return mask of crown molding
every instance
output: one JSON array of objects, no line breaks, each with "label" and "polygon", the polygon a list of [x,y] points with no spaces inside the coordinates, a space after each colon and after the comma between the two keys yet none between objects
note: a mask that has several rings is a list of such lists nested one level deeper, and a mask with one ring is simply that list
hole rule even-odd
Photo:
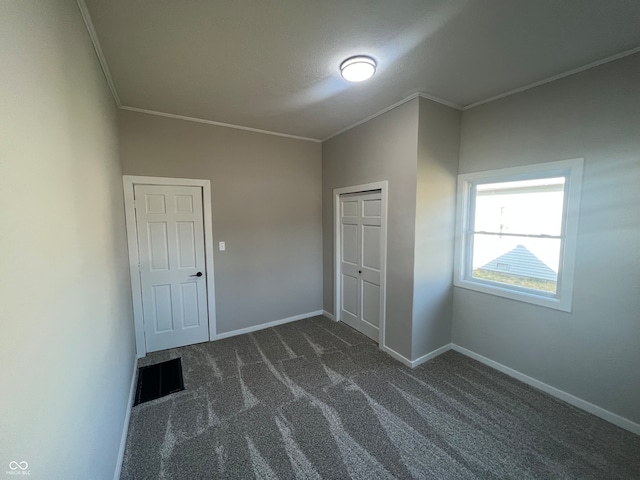
[{"label": "crown molding", "polygon": [[415,93],[369,116],[346,127],[334,133],[327,137],[322,139],[322,143],[337,136],[360,125],[369,121],[381,115],[414,99],[419,97],[419,93]]},{"label": "crown molding", "polygon": [[76,0],[88,33],[93,45],[95,52],[112,95],[116,104],[119,109],[182,120],[208,124],[224,127],[289,138],[320,143],[321,140],[313,138],[298,136],[226,123],[219,122],[198,118],[179,115],[144,109],[126,106],[122,104],[114,84],[106,59],[104,55],[87,6],[85,0]]},{"label": "crown molding", "polygon": [[463,106],[457,104],[425,93],[423,92],[419,92],[418,95],[419,97],[424,98],[429,100],[449,107],[458,110],[463,110]]},{"label": "crown molding", "polygon": [[587,70],[634,54],[640,52],[640,46],[632,49],[616,54],[560,74],[523,86],[483,100],[466,105],[462,109],[463,111],[513,95],[572,75],[582,72]]},{"label": "crown molding", "polygon": [[118,95],[105,57],[104,56],[99,40],[89,13],[85,0],[77,0],[77,4],[81,13],[90,38],[92,42],[95,52],[102,69],[104,75],[115,102],[119,109],[122,106],[120,99]]},{"label": "crown molding", "polygon": [[259,129],[237,125],[225,123],[199,118],[173,114],[127,106],[121,106],[120,109],[130,111],[152,115],[181,120],[207,124],[228,128],[243,130],[258,133],[282,137],[319,143],[322,141],[314,138],[299,136],[277,132]]},{"label": "crown molding", "polygon": [[326,141],[362,124],[367,122],[379,116],[416,98],[424,98],[458,110],[463,110],[462,106],[456,104],[421,92],[417,92],[408,96],[397,102],[363,119],[342,129],[331,135],[323,139],[322,142]]},{"label": "crown molding", "polygon": [[602,59],[563,73],[552,76],[532,83],[464,106],[421,92],[414,93],[391,105],[365,118],[346,127],[323,139],[318,139],[287,134],[237,125],[197,118],[126,106],[122,105],[114,84],[110,71],[87,7],[85,0],[76,0],[92,43],[106,80],[115,102],[120,109],[194,122],[202,123],[283,137],[314,142],[324,142],[373,119],[407,102],[419,97],[427,99],[458,110],[464,111],[561,79],[587,70],[640,52],[640,46]]}]

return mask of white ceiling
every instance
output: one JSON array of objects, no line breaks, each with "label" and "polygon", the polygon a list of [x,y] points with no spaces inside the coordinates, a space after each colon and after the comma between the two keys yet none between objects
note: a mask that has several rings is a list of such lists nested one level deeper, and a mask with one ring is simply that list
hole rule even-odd
[{"label": "white ceiling", "polygon": [[[463,107],[633,49],[640,47],[640,0],[219,0],[85,0],[118,96],[124,106],[197,118],[321,140],[417,92]],[[343,59],[356,54],[372,55],[380,65],[371,81],[351,85],[341,78],[338,66]]]}]

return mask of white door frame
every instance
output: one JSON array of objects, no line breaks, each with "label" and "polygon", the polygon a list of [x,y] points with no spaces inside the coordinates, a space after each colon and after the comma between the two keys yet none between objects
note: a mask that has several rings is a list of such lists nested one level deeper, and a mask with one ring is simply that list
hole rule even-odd
[{"label": "white door frame", "polygon": [[385,349],[386,303],[386,276],[387,254],[387,221],[388,199],[388,181],[380,181],[371,183],[333,189],[334,235],[334,313],[335,321],[341,321],[341,281],[340,277],[341,263],[341,227],[340,196],[344,194],[357,193],[363,193],[368,191],[381,190],[382,211],[381,226],[382,234],[381,257],[380,280],[380,287],[381,291],[380,300],[379,342],[379,349]]},{"label": "white door frame", "polygon": [[144,357],[147,353],[145,340],[141,285],[139,271],[139,258],[134,196],[134,185],[196,186],[202,188],[204,227],[205,257],[207,288],[209,335],[209,340],[216,338],[216,329],[213,246],[211,196],[210,180],[123,175],[125,214],[133,308],[137,358]]}]

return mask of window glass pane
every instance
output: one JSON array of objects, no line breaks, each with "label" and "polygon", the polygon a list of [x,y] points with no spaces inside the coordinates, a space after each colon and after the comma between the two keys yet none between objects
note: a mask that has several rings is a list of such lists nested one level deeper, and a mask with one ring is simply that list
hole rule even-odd
[{"label": "window glass pane", "polygon": [[474,230],[499,233],[561,236],[565,177],[532,180],[486,184],[478,184],[476,188]]},{"label": "window glass pane", "polygon": [[555,294],[557,290],[557,278],[561,243],[560,239],[522,237],[512,236],[502,236],[475,234],[473,238],[473,249],[472,274],[473,278],[488,280]]}]

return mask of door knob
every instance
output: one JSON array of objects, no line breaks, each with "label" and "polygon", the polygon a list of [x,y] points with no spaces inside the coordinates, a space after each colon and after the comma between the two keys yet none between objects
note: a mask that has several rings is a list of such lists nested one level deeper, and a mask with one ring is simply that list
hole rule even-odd
[{"label": "door knob", "polygon": [[359,270],[359,274],[363,273],[362,272],[362,270]]},{"label": "door knob", "polygon": [[194,275],[190,275],[190,277],[201,277],[203,275],[202,272],[196,272],[198,273]]}]

